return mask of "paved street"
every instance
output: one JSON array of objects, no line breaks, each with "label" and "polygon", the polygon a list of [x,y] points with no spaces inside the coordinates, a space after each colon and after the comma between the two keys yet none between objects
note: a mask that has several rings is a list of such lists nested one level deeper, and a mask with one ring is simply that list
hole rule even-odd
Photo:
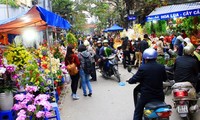
[{"label": "paved street", "polygon": [[[60,107],[62,107],[61,112],[61,119],[64,120],[132,120],[133,112],[134,108],[133,107],[133,101],[132,94],[133,88],[137,85],[131,85],[127,84],[124,86],[119,86],[117,81],[116,81],[114,76],[111,78],[113,79],[105,80],[97,71],[98,75],[98,81],[96,82],[92,82],[93,92],[93,96],[91,97],[84,97],[81,89],[78,89],[78,95],[80,96],[80,100],[76,100],[76,101],[72,100],[70,95],[71,93],[70,88],[64,100],[64,104]],[[120,65],[119,72],[120,70],[122,81],[126,81],[128,79],[133,75],[129,73]],[[179,118],[174,108],[173,109],[173,113],[170,119],[173,120],[179,120]],[[166,96],[166,102],[172,105],[173,105],[172,99],[171,96]],[[193,120],[200,120],[200,115]],[[136,70],[132,71],[135,72]]]}]

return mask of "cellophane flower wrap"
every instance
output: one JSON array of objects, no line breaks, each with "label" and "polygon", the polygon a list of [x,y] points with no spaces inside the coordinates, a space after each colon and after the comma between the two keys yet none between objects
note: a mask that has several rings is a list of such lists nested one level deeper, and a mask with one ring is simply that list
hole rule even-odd
[{"label": "cellophane flower wrap", "polygon": [[30,117],[33,120],[42,120],[46,117],[47,118],[52,116],[51,109],[52,111],[52,106],[48,100],[49,100],[50,96],[47,94],[41,94],[35,95],[34,92],[35,94],[38,90],[38,87],[36,86],[29,86],[27,85],[25,89],[26,91],[26,93],[22,93],[18,94],[15,95],[14,98],[17,102],[13,107],[12,109],[16,111],[17,112],[17,116],[16,120],[30,120]]}]

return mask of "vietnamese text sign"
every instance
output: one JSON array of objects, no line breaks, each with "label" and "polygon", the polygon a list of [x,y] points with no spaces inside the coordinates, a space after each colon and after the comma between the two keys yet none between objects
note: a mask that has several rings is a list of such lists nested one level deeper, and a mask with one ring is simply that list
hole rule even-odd
[{"label": "vietnamese text sign", "polygon": [[195,16],[199,16],[200,14],[200,9],[197,9],[193,10],[189,10],[185,11],[175,12],[163,14],[155,15],[151,16],[147,16],[146,19],[148,21],[159,20],[163,20],[177,18],[184,17]]}]

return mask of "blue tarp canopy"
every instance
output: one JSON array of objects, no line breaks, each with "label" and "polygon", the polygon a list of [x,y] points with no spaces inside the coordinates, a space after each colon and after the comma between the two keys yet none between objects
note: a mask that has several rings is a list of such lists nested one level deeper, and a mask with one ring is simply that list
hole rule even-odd
[{"label": "blue tarp canopy", "polygon": [[108,28],[104,30],[102,31],[104,32],[108,32]]},{"label": "blue tarp canopy", "polygon": [[155,20],[164,20],[176,18],[192,16],[200,16],[200,2],[196,2],[194,3],[189,3],[174,5],[165,6],[157,8],[149,14],[146,18],[146,20],[147,22]]},{"label": "blue tarp canopy", "polygon": [[45,9],[39,6],[33,6],[30,10],[15,17],[0,21],[0,33],[18,34],[21,34],[24,29],[28,27],[34,27],[38,30],[43,30],[47,28],[48,27],[57,27],[63,29],[69,29],[71,26],[69,22],[58,15],[53,13],[53,12],[48,11]]},{"label": "blue tarp canopy", "polygon": [[106,30],[109,32],[120,31],[124,31],[122,30],[124,29],[116,24],[115,23],[114,25]]}]

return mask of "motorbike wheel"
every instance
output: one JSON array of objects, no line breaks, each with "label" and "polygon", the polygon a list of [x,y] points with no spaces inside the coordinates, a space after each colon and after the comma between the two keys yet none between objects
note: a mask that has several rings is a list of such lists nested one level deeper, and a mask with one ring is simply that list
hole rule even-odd
[{"label": "motorbike wheel", "polygon": [[113,68],[115,78],[116,77],[119,83],[120,81],[121,83],[121,80],[119,72],[117,69]]}]

